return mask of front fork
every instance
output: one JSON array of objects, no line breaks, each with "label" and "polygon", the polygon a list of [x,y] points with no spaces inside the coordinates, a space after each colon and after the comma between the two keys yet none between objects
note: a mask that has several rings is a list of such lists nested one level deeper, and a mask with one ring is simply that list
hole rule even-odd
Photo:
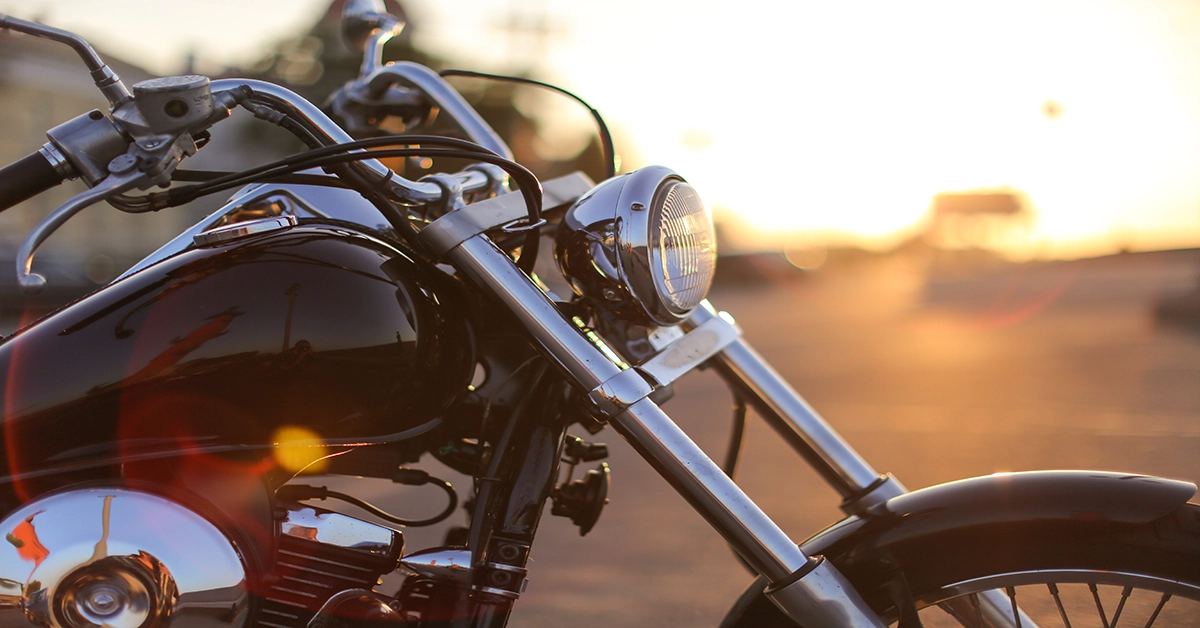
[{"label": "front fork", "polygon": [[[494,296],[521,323],[544,354],[579,387],[588,392],[595,411],[603,416],[710,524],[749,565],[768,581],[767,596],[798,624],[820,626],[882,627],[881,621],[839,571],[823,557],[808,556],[649,397],[656,385],[663,386],[703,363],[715,363],[724,377],[752,402],[760,414],[843,495],[842,509],[856,514],[906,491],[894,477],[877,473],[742,339],[735,325],[705,304],[684,325],[688,333],[665,347],[645,364],[629,369],[597,337],[586,335],[484,235],[475,235],[448,250],[445,257],[474,282]],[[995,601],[1000,609],[1008,604],[1001,594]],[[999,626],[1016,622],[1000,621]]]},{"label": "front fork", "polygon": [[[842,496],[841,509],[848,515],[860,514],[873,506],[906,492],[906,488],[891,474],[880,475],[854,450],[828,424],[739,334],[710,359],[725,380],[752,402],[760,416]],[[1010,600],[1002,591],[992,590],[980,593],[979,602],[987,628],[1036,628],[1036,623],[1018,608],[1016,618]],[[706,301],[683,326],[689,329],[697,329],[722,317]]]},{"label": "front fork", "polygon": [[486,236],[480,235],[464,240],[445,255],[452,264],[497,299],[516,317],[546,356],[583,390],[588,390],[597,410],[609,419],[616,430],[694,507],[756,571],[767,579],[770,598],[794,620],[811,625],[878,627],[883,625],[848,582],[828,560],[808,556],[648,397],[654,387],[634,369],[621,369],[595,341],[586,337]]}]

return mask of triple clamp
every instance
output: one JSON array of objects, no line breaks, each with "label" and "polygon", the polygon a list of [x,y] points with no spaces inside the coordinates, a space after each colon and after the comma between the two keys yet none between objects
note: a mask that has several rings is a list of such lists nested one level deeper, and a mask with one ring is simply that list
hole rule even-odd
[{"label": "triple clamp", "polygon": [[702,307],[705,320],[664,347],[654,356],[642,364],[622,371],[590,391],[588,397],[594,409],[605,418],[615,417],[632,405],[699,366],[739,339],[741,330],[727,313],[713,314],[706,300]]}]

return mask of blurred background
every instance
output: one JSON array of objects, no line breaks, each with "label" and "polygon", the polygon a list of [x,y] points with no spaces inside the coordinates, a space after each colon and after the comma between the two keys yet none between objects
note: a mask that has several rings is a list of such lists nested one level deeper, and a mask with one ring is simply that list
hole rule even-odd
[{"label": "blurred background", "polygon": [[[1049,467],[1113,469],[1200,481],[1200,5],[1189,0],[817,2],[614,0],[586,4],[567,0],[388,0],[410,23],[387,54],[432,65],[522,75],[561,85],[587,99],[612,125],[625,172],[653,162],[677,169],[704,194],[721,227],[721,256],[713,302],[737,316],[750,339],[871,462],[914,488],[973,475]],[[714,625],[748,580],[714,533],[639,459],[607,433],[613,452],[612,500],[596,529],[583,540],[566,520],[546,517],[516,625]],[[354,74],[359,62],[336,38],[340,3],[327,0],[213,0],[173,3],[145,0],[0,0],[0,11],[75,31],[89,40],[129,83],[153,76],[188,72],[263,78],[287,85],[318,102]],[[79,189],[77,183],[0,214],[0,333],[9,333],[19,321],[96,288],[218,205],[221,199],[151,216],[127,216],[107,206],[92,207],[55,234],[34,263],[52,279],[48,292],[31,301],[13,289],[12,252],[35,222]],[[0,162],[12,161],[40,147],[46,129],[103,103],[67,48],[0,33]],[[600,160],[592,124],[578,105],[543,91],[454,79],[532,170],[546,177],[580,168],[596,174]],[[837,498],[760,424],[752,423],[738,481],[798,540],[838,518]],[[727,396],[710,373],[684,380],[667,408],[706,450],[722,456],[728,427]],[[234,170],[283,154],[291,145],[250,120],[223,124],[193,166]],[[421,495],[389,496],[392,486],[371,485],[379,500],[403,512]],[[408,536],[414,546],[440,539],[419,529]]]},{"label": "blurred background", "polygon": [[[614,126],[625,171],[649,163],[669,164],[699,187],[724,227],[724,252],[787,251],[800,268],[818,263],[822,251],[856,248],[879,253],[914,247],[987,250],[1009,261],[1075,258],[1119,252],[1183,248],[1200,244],[1200,9],[1187,0],[1141,3],[1130,0],[1081,1],[792,3],[642,0],[581,3],[564,0],[403,0],[409,27],[388,56],[419,60],[437,68],[456,67],[529,76],[560,85],[587,98]],[[127,81],[181,72],[262,77],[286,84],[319,102],[353,73],[358,63],[337,38],[338,1],[205,0],[177,8],[148,0],[0,0],[0,10],[79,32],[116,64]],[[16,156],[44,142],[43,130],[100,101],[67,51],[7,34],[3,39],[2,96],[9,106],[2,154]],[[594,142],[591,121],[577,105],[552,93],[462,81],[457,83],[488,111],[533,169],[577,157]]]}]

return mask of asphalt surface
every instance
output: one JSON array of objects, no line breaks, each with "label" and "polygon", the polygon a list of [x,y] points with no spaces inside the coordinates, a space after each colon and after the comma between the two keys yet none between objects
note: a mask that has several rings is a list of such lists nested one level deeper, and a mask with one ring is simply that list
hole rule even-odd
[{"label": "asphalt surface", "polygon": [[[1200,258],[1184,254],[1150,254],[1061,263],[964,270],[896,260],[837,269],[796,280],[718,289],[711,297],[715,305],[734,314],[748,338],[877,470],[893,472],[912,489],[999,471],[1074,468],[1138,472],[1200,482],[1200,330],[1157,324],[1151,311],[1159,297],[1192,289],[1200,272]],[[512,620],[516,626],[611,626],[716,625],[750,580],[715,533],[610,430],[601,435],[613,449],[611,501],[593,532],[581,539],[567,520],[547,516],[533,552],[529,587]],[[738,483],[798,541],[840,518],[837,496],[762,423],[751,419]],[[728,394],[715,374],[699,373],[683,381],[666,409],[715,458],[723,455],[729,427]]]},{"label": "asphalt surface", "polygon": [[[748,339],[873,466],[895,474],[911,489],[993,472],[1061,468],[1136,472],[1200,482],[1200,328],[1157,323],[1151,311],[1162,296],[1192,291],[1200,275],[1200,254],[1187,252],[971,269],[911,260],[883,260],[827,270],[803,277],[776,274],[773,280],[738,279],[716,289],[710,300],[736,317]],[[545,515],[532,555],[528,589],[517,606],[511,625],[532,627],[715,626],[751,580],[716,533],[610,429],[593,439],[609,443],[613,473],[610,501],[593,532],[583,538],[567,519]],[[752,417],[737,477],[741,487],[798,542],[841,518],[838,496],[763,423]],[[701,371],[682,380],[666,409],[714,459],[724,456],[731,418],[729,393],[716,374]],[[356,490],[401,512],[437,512],[440,502],[419,491],[396,495],[394,486],[367,482]],[[409,548],[440,544],[441,530],[408,530]]]}]

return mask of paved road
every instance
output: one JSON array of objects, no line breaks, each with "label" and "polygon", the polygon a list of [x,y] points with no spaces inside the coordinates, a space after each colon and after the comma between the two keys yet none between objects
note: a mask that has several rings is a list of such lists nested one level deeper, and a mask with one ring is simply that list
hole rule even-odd
[{"label": "paved road", "polygon": [[[749,338],[878,470],[895,472],[911,489],[991,472],[1052,468],[1085,468],[1142,472],[1200,482],[1200,333],[1156,325],[1149,312],[1160,293],[1190,289],[1200,268],[1194,257],[1151,255],[1006,269],[958,278],[944,271],[932,280],[922,266],[898,262],[838,271],[799,282],[717,291],[711,300],[736,315]],[[595,531],[581,539],[566,520],[548,517],[534,549],[530,586],[514,618],[514,626],[715,625],[749,580],[717,536],[614,434],[604,433],[614,452],[612,498]],[[838,519],[837,497],[761,424],[752,421],[738,482],[797,540]],[[713,374],[700,374],[683,381],[667,409],[711,454],[722,455],[728,427],[727,395]]]}]

